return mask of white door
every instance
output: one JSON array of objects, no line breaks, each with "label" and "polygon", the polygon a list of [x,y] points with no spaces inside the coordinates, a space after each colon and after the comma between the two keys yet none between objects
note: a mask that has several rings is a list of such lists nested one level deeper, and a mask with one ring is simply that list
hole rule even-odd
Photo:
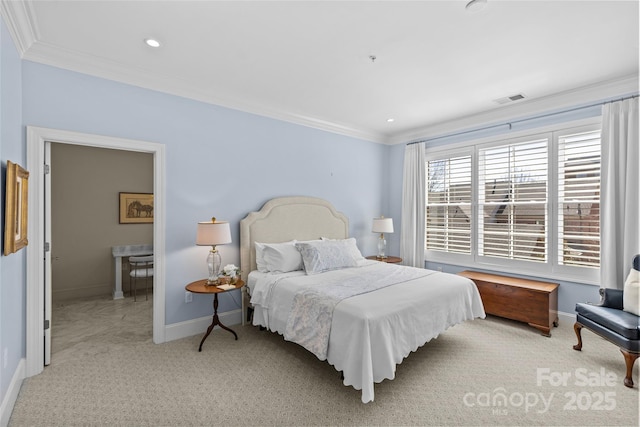
[{"label": "white door", "polygon": [[51,142],[46,140],[44,158],[45,158],[44,177],[44,196],[45,200],[44,207],[44,235],[45,239],[44,262],[44,336],[44,364],[48,366],[51,362],[51,332],[52,324],[51,320],[52,302],[52,291],[51,246],[51,175],[50,171],[51,157]]}]

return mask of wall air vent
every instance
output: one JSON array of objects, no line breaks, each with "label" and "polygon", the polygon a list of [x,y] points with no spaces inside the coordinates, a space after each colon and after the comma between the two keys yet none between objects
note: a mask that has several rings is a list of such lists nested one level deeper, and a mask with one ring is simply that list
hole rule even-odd
[{"label": "wall air vent", "polygon": [[525,98],[526,97],[522,94],[517,94],[513,95],[497,99],[493,101],[499,104],[504,104],[520,100]]}]

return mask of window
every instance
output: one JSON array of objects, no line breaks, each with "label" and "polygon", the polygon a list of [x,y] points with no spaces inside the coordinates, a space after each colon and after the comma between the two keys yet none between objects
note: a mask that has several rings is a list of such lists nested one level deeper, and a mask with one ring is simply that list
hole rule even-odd
[{"label": "window", "polygon": [[426,248],[455,253],[471,253],[470,237],[471,233],[471,156],[465,156],[435,160],[427,162],[427,181],[426,240]]},{"label": "window", "polygon": [[544,132],[521,132],[506,140],[488,139],[453,146],[426,148],[426,256],[429,261],[465,265],[544,277],[560,278],[587,283],[596,283],[599,275],[600,241],[600,124],[594,119],[589,124],[564,129],[559,125]]},{"label": "window", "polygon": [[559,137],[558,172],[558,219],[559,235],[558,260],[559,264],[580,266],[599,267],[600,251],[600,164],[601,148],[600,131],[581,133]]},{"label": "window", "polygon": [[510,259],[519,259],[544,263],[547,259],[547,247],[546,230],[547,220],[548,142],[546,138],[516,144],[508,144],[479,150],[478,197],[478,255]]}]

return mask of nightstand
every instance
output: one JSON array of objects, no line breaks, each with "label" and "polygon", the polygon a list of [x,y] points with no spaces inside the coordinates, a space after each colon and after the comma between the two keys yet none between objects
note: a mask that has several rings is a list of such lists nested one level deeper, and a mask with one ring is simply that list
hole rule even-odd
[{"label": "nightstand", "polygon": [[186,290],[193,293],[208,294],[213,294],[214,296],[213,305],[214,311],[212,323],[208,328],[206,333],[200,343],[198,352],[202,350],[202,345],[213,329],[215,325],[217,325],[233,334],[236,340],[238,339],[237,334],[231,329],[220,322],[217,312],[218,306],[218,294],[241,288],[244,286],[244,282],[240,278],[235,284],[235,288],[226,290],[221,289],[214,285],[207,285],[207,279],[203,279],[191,283],[185,286]]},{"label": "nightstand", "polygon": [[400,263],[402,262],[402,258],[393,256],[389,256],[385,258],[379,258],[376,256],[367,256],[366,259],[379,261],[389,263]]}]

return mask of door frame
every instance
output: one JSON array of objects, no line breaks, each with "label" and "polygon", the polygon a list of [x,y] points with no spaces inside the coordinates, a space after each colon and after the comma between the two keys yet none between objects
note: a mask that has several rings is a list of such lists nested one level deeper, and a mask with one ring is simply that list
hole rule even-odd
[{"label": "door frame", "polygon": [[31,126],[27,126],[27,169],[30,173],[28,200],[28,233],[29,243],[26,249],[26,360],[25,373],[26,377],[36,375],[44,370],[44,315],[45,293],[45,232],[44,228],[45,216],[45,142],[62,143],[139,152],[152,153],[154,158],[154,223],[153,227],[154,251],[153,333],[153,342],[157,344],[165,342],[165,232],[166,216],[165,191],[166,161],[164,144],[68,131]]}]

